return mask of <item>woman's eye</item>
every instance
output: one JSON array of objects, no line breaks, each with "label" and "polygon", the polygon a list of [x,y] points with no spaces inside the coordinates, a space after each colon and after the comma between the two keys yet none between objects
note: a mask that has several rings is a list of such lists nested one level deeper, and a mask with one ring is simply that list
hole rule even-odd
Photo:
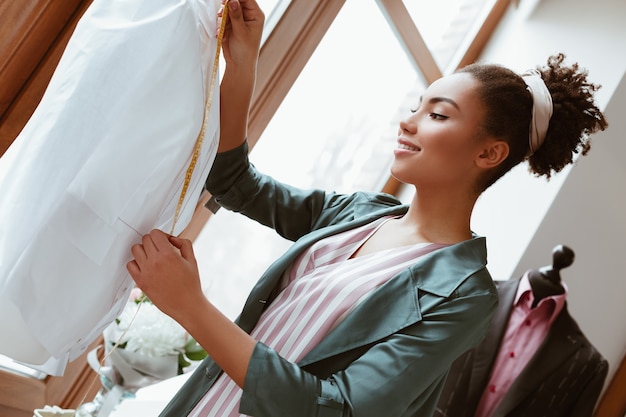
[{"label": "woman's eye", "polygon": [[430,117],[435,120],[444,120],[448,118],[449,117],[440,114],[434,113],[429,113]]}]

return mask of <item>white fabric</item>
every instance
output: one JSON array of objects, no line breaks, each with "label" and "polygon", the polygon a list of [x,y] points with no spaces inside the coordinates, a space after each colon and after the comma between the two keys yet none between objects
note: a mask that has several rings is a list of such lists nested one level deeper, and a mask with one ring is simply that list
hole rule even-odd
[{"label": "white fabric", "polygon": [[543,143],[546,136],[553,110],[553,105],[550,92],[544,82],[539,71],[535,69],[527,71],[522,77],[532,95],[533,101],[532,114],[529,132],[529,147],[531,156]]},{"label": "white fabric", "polygon": [[[0,353],[52,375],[62,374],[68,360],[76,359],[122,310],[133,283],[124,266],[132,257],[129,248],[154,227],[170,232],[186,171],[202,124],[217,45],[216,35],[219,0],[95,0],[79,21],[42,100],[24,129],[0,160],[0,346]],[[216,80],[206,135],[174,233],[178,234],[189,223],[216,152],[219,129],[219,88]]]}]

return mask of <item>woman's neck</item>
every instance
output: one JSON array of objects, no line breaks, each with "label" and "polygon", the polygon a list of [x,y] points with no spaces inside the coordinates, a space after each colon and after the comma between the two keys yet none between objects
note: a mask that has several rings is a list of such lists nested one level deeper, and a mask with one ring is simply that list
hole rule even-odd
[{"label": "woman's neck", "polygon": [[401,220],[405,227],[413,229],[415,233],[428,241],[436,243],[456,243],[470,239],[472,235],[470,221],[476,198],[458,198],[448,195],[443,198],[427,198],[416,193],[406,214]]}]

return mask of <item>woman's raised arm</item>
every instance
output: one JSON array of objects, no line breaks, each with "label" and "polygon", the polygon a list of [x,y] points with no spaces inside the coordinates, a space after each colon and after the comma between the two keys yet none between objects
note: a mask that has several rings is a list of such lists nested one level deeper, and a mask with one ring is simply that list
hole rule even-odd
[{"label": "woman's raised arm", "polygon": [[220,129],[221,133],[218,152],[223,152],[239,146],[247,138],[247,126],[249,109],[255,84],[257,63],[265,16],[255,0],[230,0],[223,6],[228,8],[226,27],[222,44],[224,56],[226,63],[225,72],[221,84],[220,96],[221,104]]}]

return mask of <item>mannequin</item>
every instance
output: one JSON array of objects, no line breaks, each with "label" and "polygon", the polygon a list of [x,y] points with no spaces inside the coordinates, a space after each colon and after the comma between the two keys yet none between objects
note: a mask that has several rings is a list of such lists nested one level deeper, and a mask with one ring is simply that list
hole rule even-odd
[{"label": "mannequin", "polygon": [[561,284],[560,270],[569,266],[574,262],[574,254],[573,250],[566,246],[562,245],[557,245],[553,250],[553,260],[552,265],[529,271],[528,277],[531,285],[534,297],[533,307],[536,307],[539,301],[550,295],[562,294],[566,291]]},{"label": "mannequin", "polygon": [[219,82],[216,78],[217,22],[218,0],[94,0],[80,19],[37,109],[0,161],[0,335],[0,353],[50,375],[62,375],[67,362],[77,358],[124,309],[133,283],[126,269],[131,247],[154,227],[179,234],[190,222],[216,153],[219,134]]},{"label": "mannequin", "polygon": [[[454,362],[450,370],[439,400],[435,416],[476,417],[516,417],[525,415],[559,417],[591,417],[608,372],[608,363],[584,335],[568,311],[566,300],[566,286],[562,284],[560,271],[573,263],[575,253],[567,246],[557,245],[553,250],[553,260],[552,265],[530,270],[521,277],[502,281],[495,281],[499,296],[500,302],[485,338],[477,347],[465,353]],[[535,324],[542,316],[532,315],[547,310],[553,312],[547,328]],[[527,310],[520,310],[517,303],[528,303],[532,306]],[[517,334],[526,332],[526,337],[514,342]],[[518,319],[524,311],[528,314],[529,321]],[[499,400],[489,400],[491,393],[498,396]],[[524,291],[525,285],[529,285],[532,295]],[[550,310],[550,303],[562,307]],[[534,297],[532,303],[524,295]],[[489,401],[496,405],[489,406]],[[512,369],[519,373],[511,373]]]}]

